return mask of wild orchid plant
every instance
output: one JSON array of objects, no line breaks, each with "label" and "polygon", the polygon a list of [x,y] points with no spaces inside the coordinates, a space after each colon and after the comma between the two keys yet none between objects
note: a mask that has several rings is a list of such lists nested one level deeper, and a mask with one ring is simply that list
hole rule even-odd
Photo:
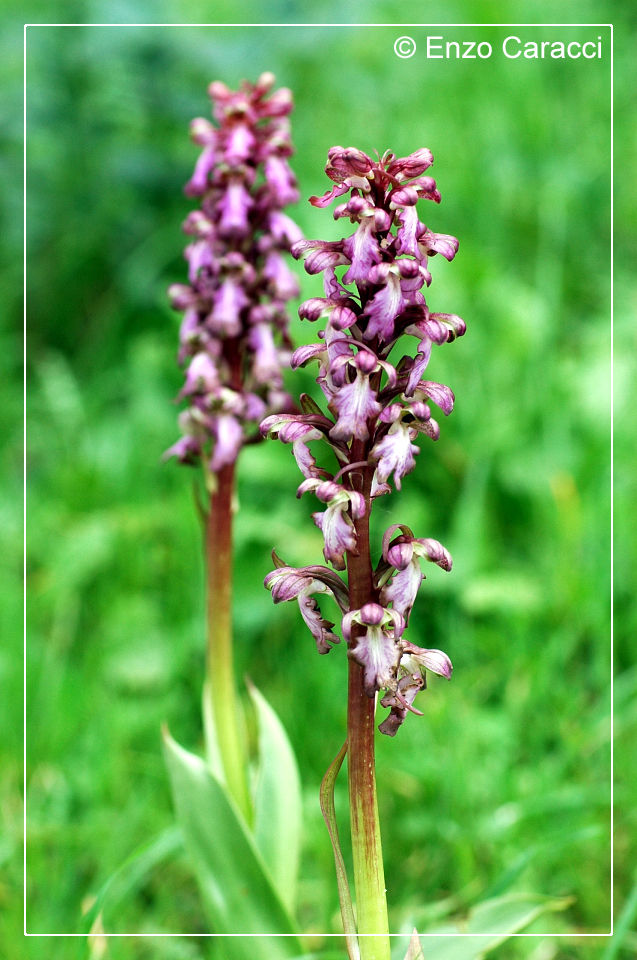
[{"label": "wild orchid plant", "polygon": [[184,313],[180,334],[179,362],[185,366],[185,383],[178,397],[188,402],[179,419],[183,435],[166,453],[184,463],[202,465],[211,499],[206,517],[208,641],[206,675],[217,744],[228,789],[248,823],[252,819],[243,731],[233,672],[232,629],[232,520],[236,462],[243,445],[260,440],[258,425],[265,415],[292,409],[291,399],[283,389],[281,366],[288,359],[290,347],[286,301],[298,294],[298,284],[284,257],[303,234],[282,209],[299,198],[295,180],[287,161],[292,152],[288,116],[292,108],[292,95],[285,87],[271,93],[275,77],[265,72],[254,85],[244,82],[236,92],[215,81],[209,88],[216,125],[201,117],[191,122],[191,136],[203,149],[185,189],[189,196],[200,198],[200,207],[189,214],[183,228],[192,239],[185,251],[189,271],[188,284],[175,284],[168,290],[173,306]]},{"label": "wild orchid plant", "polygon": [[[322,198],[312,197],[310,203],[322,208],[338,197],[350,195],[334,209],[334,218],[347,218],[357,226],[353,234],[339,241],[301,240],[292,245],[293,256],[304,259],[307,273],[324,275],[324,296],[307,299],[298,310],[302,318],[326,323],[318,343],[298,348],[291,357],[294,369],[316,360],[320,368],[317,381],[326,399],[327,415],[309,395],[300,396],[301,414],[285,411],[272,414],[261,423],[261,432],[291,445],[303,478],[296,495],[312,492],[325,507],[312,516],[324,536],[324,558],[333,568],[317,564],[294,569],[281,563],[264,580],[276,603],[295,599],[322,655],[341,641],[318,607],[316,595],[331,594],[342,612],[341,629],[349,659],[347,742],[351,832],[357,911],[357,938],[350,925],[353,912],[341,887],[341,905],[351,956],[371,960],[389,960],[388,922],[375,775],[374,732],[376,697],[389,712],[378,729],[393,737],[409,713],[419,714],[413,699],[425,686],[427,671],[450,678],[453,665],[444,651],[416,646],[405,634],[422,577],[421,558],[450,571],[451,555],[436,539],[415,537],[408,525],[393,523],[383,535],[380,560],[373,566],[369,522],[374,499],[391,491],[390,478],[397,490],[414,466],[419,436],[437,440],[440,429],[429,408],[432,401],[447,416],[455,400],[449,387],[424,378],[433,345],[451,341],[465,333],[465,323],[456,315],[429,311],[422,289],[432,283],[427,261],[438,253],[451,262],[458,250],[458,239],[431,231],[418,217],[418,200],[441,201],[434,179],[424,174],[434,161],[430,151],[423,148],[402,159],[389,152],[376,161],[359,149],[335,146],[329,151],[326,172],[334,185]],[[336,460],[331,473],[319,465],[307,444],[321,440]],[[404,351],[407,337],[418,341],[415,357]],[[345,751],[335,766],[328,775],[334,778]],[[340,852],[335,848],[338,874]]]},{"label": "wild orchid plant", "polygon": [[[294,917],[301,806],[300,784],[294,755],[277,716],[257,690],[250,688],[259,734],[257,777],[249,777],[242,711],[234,680],[232,638],[232,520],[236,462],[242,448],[268,434],[290,444],[304,478],[297,493],[313,492],[323,507],[312,515],[322,533],[326,564],[291,568],[278,559],[266,581],[275,602],[296,599],[319,652],[326,655],[341,638],[319,608],[316,596],[331,595],[341,611],[340,633],[346,642],[349,663],[347,739],[323,778],[319,798],[333,848],[349,960],[390,960],[389,935],[376,786],[374,750],[376,700],[388,711],[378,729],[394,737],[426,685],[427,671],[449,678],[453,667],[446,652],[418,646],[406,636],[426,560],[450,571],[452,557],[436,539],[416,537],[405,523],[392,523],[383,535],[376,566],[371,559],[370,516],[375,498],[392,492],[414,468],[419,435],[436,440],[440,432],[429,404],[450,414],[454,398],[449,387],[424,378],[434,344],[452,341],[466,331],[459,316],[429,311],[422,290],[432,282],[427,261],[437,253],[452,261],[459,247],[456,238],[431,231],[418,217],[418,200],[441,201],[434,180],[426,174],[434,159],[426,148],[400,159],[388,152],[375,161],[357,148],[331,148],[326,171],[334,185],[323,197],[310,199],[319,208],[342,196],[334,215],[357,225],[353,233],[339,241],[305,241],[282,207],[297,199],[296,182],[289,168],[291,94],[286,90],[271,92],[275,77],[268,74],[234,92],[217,82],[210,86],[215,124],[199,118],[192,123],[193,140],[204,148],[185,191],[201,203],[187,218],[189,283],[171,287],[172,305],[184,312],[179,359],[186,372],[180,398],[188,405],[180,416],[183,435],[166,454],[203,469],[210,503],[205,510],[208,630],[204,708],[207,760],[183,749],[165,732],[164,746],[181,832],[193,864],[210,922],[226,960],[296,960],[304,952]],[[325,322],[317,342],[291,354],[293,368],[317,361],[327,412],[305,393],[296,407],[284,390],[280,367],[291,358],[285,303],[297,293],[297,284],[283,257],[290,249],[311,274],[324,273],[324,294],[300,305],[301,318]],[[481,930],[489,916],[497,943],[538,916],[537,898],[522,902],[504,896],[479,905]],[[340,848],[334,805],[334,783],[347,752],[356,917]],[[415,930],[405,960],[424,960]],[[563,910],[569,900],[545,901],[540,910]],[[321,440],[324,455],[317,459],[308,444]],[[458,938],[453,957],[465,957],[465,940]],[[416,339],[416,350],[406,350],[407,337]]]}]

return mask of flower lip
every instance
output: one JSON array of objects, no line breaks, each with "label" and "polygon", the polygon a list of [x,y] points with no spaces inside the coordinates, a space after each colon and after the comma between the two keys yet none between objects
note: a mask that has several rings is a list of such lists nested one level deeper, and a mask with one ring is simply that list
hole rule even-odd
[{"label": "flower lip", "polygon": [[315,523],[323,533],[324,541],[324,558],[338,570],[344,570],[346,566],[345,553],[357,553],[357,541],[356,534],[351,517],[347,514],[348,498],[342,499],[338,498],[328,504],[325,512],[316,512],[312,515]]},{"label": "flower lip", "polygon": [[376,476],[379,482],[384,483],[393,471],[396,489],[401,490],[401,479],[415,467],[415,456],[419,454],[420,450],[413,442],[418,432],[397,418],[383,438],[377,441],[370,454],[370,459],[377,461]]}]

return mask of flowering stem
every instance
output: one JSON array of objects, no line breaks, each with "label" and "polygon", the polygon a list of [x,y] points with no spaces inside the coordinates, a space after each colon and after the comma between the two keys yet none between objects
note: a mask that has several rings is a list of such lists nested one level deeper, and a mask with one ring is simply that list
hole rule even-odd
[{"label": "flowering stem", "polygon": [[236,461],[243,446],[255,441],[255,428],[265,413],[290,409],[293,403],[283,388],[281,366],[289,348],[286,303],[299,292],[297,281],[285,262],[284,253],[303,236],[297,225],[281,211],[299,198],[295,178],[286,162],[292,151],[288,116],[292,108],[292,94],[285,88],[273,91],[274,75],[266,71],[254,85],[245,81],[234,92],[218,81],[209,86],[214,122],[198,116],[191,124],[191,138],[203,148],[184,192],[200,199],[199,208],[191,210],[182,227],[190,239],[183,254],[188,262],[188,284],[172,284],[168,292],[174,308],[182,312],[178,361],[185,369],[185,383],[177,398],[188,404],[178,417],[183,436],[165,453],[186,464],[201,465],[207,485],[215,485],[206,522],[207,612],[206,699],[205,720],[214,727],[215,747],[208,751],[223,772],[228,790],[249,824],[252,818],[247,779],[247,754],[240,702],[234,684],[232,646],[232,507]]},{"label": "flowering stem", "polygon": [[252,815],[247,785],[245,751],[242,734],[243,726],[234,681],[232,639],[232,521],[235,467],[233,463],[224,466],[217,472],[217,490],[212,494],[206,528],[207,593],[207,649],[206,666],[207,686],[211,693],[213,718],[219,750],[228,788],[248,823]]},{"label": "flowering stem", "polygon": [[[374,736],[375,699],[367,696],[363,687],[363,668],[350,658],[348,680],[348,772],[352,845],[357,911],[357,927],[359,932],[361,960],[389,960],[390,948],[382,850],[376,788]],[[348,553],[349,592],[351,609],[356,609],[375,599],[370,555],[369,534],[370,490],[374,466],[366,468],[363,474],[363,492],[367,507],[364,517],[355,522],[357,541],[357,555]],[[365,457],[352,455],[352,460],[361,460]]]},{"label": "flowering stem", "polygon": [[[386,898],[375,777],[374,722],[376,695],[385,690],[379,704],[390,711],[378,728],[382,734],[393,737],[413,707],[414,697],[424,688],[426,671],[450,678],[453,664],[443,650],[419,648],[404,636],[422,578],[421,558],[450,571],[451,555],[436,539],[415,537],[408,526],[395,522],[384,532],[381,557],[373,574],[370,555],[369,525],[372,497],[391,493],[390,476],[399,491],[403,477],[414,469],[419,435],[437,440],[440,428],[431,415],[430,400],[447,416],[453,408],[454,395],[446,385],[423,379],[433,346],[464,335],[465,322],[455,314],[431,313],[421,291],[432,279],[427,263],[436,253],[451,261],[459,248],[456,237],[435,233],[419,220],[417,200],[441,201],[434,179],[423,175],[434,161],[427,147],[401,158],[388,151],[375,161],[358,148],[335,146],[329,151],[326,172],[333,185],[322,197],[310,197],[311,204],[321,208],[350,193],[334,210],[335,219],[346,217],[358,224],[355,233],[339,241],[301,240],[291,246],[292,255],[304,259],[308,274],[324,273],[324,297],[312,297],[299,307],[299,316],[312,321],[327,320],[318,343],[302,346],[291,355],[293,369],[318,360],[318,383],[326,398],[329,416],[307,395],[301,397],[302,414],[272,414],[261,423],[261,432],[291,444],[303,478],[296,495],[312,491],[327,508],[312,515],[324,538],[324,557],[338,572],[347,569],[348,587],[330,568],[320,566],[288,567],[275,556],[276,568],[264,580],[276,603],[295,599],[322,655],[340,641],[313,596],[330,593],[342,610],[341,632],[348,645],[348,762],[351,829],[361,960],[390,960]],[[318,465],[307,443],[326,439],[336,454],[339,468],[334,477]],[[390,353],[403,335],[418,338],[419,348],[390,363]]]}]

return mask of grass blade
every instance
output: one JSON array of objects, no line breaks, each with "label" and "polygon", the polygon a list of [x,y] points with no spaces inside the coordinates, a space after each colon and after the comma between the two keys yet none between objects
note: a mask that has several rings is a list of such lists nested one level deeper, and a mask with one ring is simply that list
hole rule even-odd
[{"label": "grass blade", "polygon": [[185,844],[195,868],[203,898],[215,933],[240,935],[223,937],[228,956],[235,960],[252,960],[256,956],[267,956],[269,960],[289,960],[302,952],[292,920],[279,898],[265,864],[243,819],[225,789],[201,758],[183,749],[164,730],[164,748],[177,814],[184,836]]}]

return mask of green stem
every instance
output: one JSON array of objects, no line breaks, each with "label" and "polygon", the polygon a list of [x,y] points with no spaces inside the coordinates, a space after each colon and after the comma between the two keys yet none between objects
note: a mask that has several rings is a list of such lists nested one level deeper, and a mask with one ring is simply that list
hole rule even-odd
[{"label": "green stem", "polygon": [[[375,772],[375,702],[367,696],[363,688],[363,668],[351,659],[349,665],[347,736],[348,740],[348,769],[351,831],[359,939],[361,960],[390,960],[389,932]],[[366,516],[355,522],[357,537],[357,555],[348,554],[348,570],[350,609],[355,609],[377,599],[374,587],[370,555],[369,536],[370,487],[373,468],[368,468],[364,471],[362,488],[367,504]],[[356,454],[352,450],[352,461],[365,459],[364,451]]]},{"label": "green stem", "polygon": [[206,526],[207,598],[207,650],[206,665],[207,687],[211,694],[213,718],[218,746],[228,789],[247,821],[251,820],[251,809],[246,776],[247,761],[243,735],[243,723],[234,680],[232,629],[232,523],[235,467],[231,464],[221,468],[217,475],[217,488],[211,499]]}]

